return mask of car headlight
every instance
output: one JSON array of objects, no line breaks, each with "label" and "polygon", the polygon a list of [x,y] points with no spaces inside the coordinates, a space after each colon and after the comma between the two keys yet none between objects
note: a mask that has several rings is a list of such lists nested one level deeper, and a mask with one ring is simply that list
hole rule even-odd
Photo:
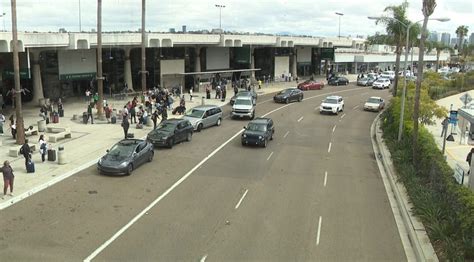
[{"label": "car headlight", "polygon": [[101,158],[98,160],[98,164],[101,165],[102,163],[102,158]]},{"label": "car headlight", "polygon": [[165,136],[161,138],[164,140],[169,139],[167,138],[169,137]]},{"label": "car headlight", "polygon": [[246,138],[248,136],[245,134],[243,134],[243,137]]},{"label": "car headlight", "polygon": [[127,162],[123,162],[118,166],[123,167],[125,167],[129,164]]},{"label": "car headlight", "polygon": [[262,140],[263,138],[263,136],[259,136],[259,139]]}]

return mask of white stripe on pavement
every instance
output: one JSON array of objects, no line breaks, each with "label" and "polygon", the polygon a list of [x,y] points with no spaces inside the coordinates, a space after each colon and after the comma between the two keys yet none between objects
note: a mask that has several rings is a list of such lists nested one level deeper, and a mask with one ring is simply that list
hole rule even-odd
[{"label": "white stripe on pavement", "polygon": [[238,209],[243,200],[247,194],[248,193],[248,189],[246,189],[246,190],[235,207],[235,209]]},{"label": "white stripe on pavement", "polygon": [[353,110],[357,109],[359,106],[358,104],[357,106],[353,107]]},{"label": "white stripe on pavement", "polygon": [[274,152],[272,151],[269,156],[268,155],[267,161],[270,159]]},{"label": "white stripe on pavement", "polygon": [[318,228],[317,234],[316,245],[319,245],[320,241],[321,226],[322,222],[322,218],[320,215],[319,219]]},{"label": "white stripe on pavement", "polygon": [[342,120],[346,115],[345,112],[341,117]]},{"label": "white stripe on pavement", "polygon": [[207,254],[201,258],[200,262],[205,262],[207,258],[208,255]]},{"label": "white stripe on pavement", "polygon": [[330,153],[332,144],[330,141],[328,148],[328,153]]},{"label": "white stripe on pavement", "polygon": [[324,187],[326,187],[327,181],[327,171],[325,171],[324,182]]},{"label": "white stripe on pavement", "polygon": [[335,132],[336,126],[335,124],[332,130],[333,134]]},{"label": "white stripe on pavement", "polygon": [[283,137],[284,138],[288,137],[287,136],[290,132],[291,131],[287,131]]},{"label": "white stripe on pavement", "polygon": [[305,117],[302,116],[296,121],[299,122]]}]

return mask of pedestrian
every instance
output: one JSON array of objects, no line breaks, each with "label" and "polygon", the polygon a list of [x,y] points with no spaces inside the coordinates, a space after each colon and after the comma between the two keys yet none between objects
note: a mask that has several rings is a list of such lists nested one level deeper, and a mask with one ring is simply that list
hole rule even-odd
[{"label": "pedestrian", "polygon": [[28,139],[25,139],[25,141],[21,148],[20,149],[20,154],[22,154],[24,156],[25,160],[25,167],[27,166],[31,158],[31,149],[28,144]]},{"label": "pedestrian", "polygon": [[0,136],[3,136],[4,133],[3,126],[5,122],[5,120],[6,120],[4,115],[0,112]]},{"label": "pedestrian", "polygon": [[8,160],[6,161],[4,161],[4,166],[3,164],[2,170],[4,182],[4,187],[3,191],[4,195],[3,195],[2,199],[5,199],[6,194],[7,196],[7,192],[8,186],[10,189],[10,196],[13,196],[13,190],[14,176],[13,171]]},{"label": "pedestrian", "polygon": [[110,123],[111,114],[112,110],[108,104],[105,104],[104,110],[106,119],[108,124],[109,123]]},{"label": "pedestrian", "polygon": [[88,122],[90,117],[91,121],[91,124],[95,124],[93,122],[93,116],[92,111],[93,103],[89,103],[87,110],[87,118],[86,125]]},{"label": "pedestrian", "polygon": [[471,165],[472,155],[474,152],[474,148],[472,148],[470,152],[468,154],[466,160],[468,163],[470,168]]},{"label": "pedestrian", "polygon": [[[153,122],[153,127],[154,125],[153,129],[156,129],[158,117],[159,117],[159,113],[158,110],[155,110],[152,115],[151,118],[151,119]],[[165,108],[164,110],[166,110]]]},{"label": "pedestrian", "polygon": [[138,98],[135,96],[132,101],[130,109],[130,122],[131,124],[135,123],[135,124],[137,123],[136,114],[136,107],[138,103]]},{"label": "pedestrian", "polygon": [[215,99],[220,99],[221,93],[221,87],[222,86],[218,85],[216,87],[216,94]]},{"label": "pedestrian", "polygon": [[258,89],[261,89],[262,83],[262,81],[260,80],[258,80],[258,87],[259,85]]},{"label": "pedestrian", "polygon": [[211,97],[211,89],[209,85],[207,83],[206,88],[206,99],[210,99]]},{"label": "pedestrian", "polygon": [[94,97],[93,95],[93,100],[94,106],[98,106],[97,105],[99,99],[99,97],[98,93],[95,93]]},{"label": "pedestrian", "polygon": [[16,135],[17,131],[16,129],[16,125],[14,122],[12,125],[11,123],[10,129],[11,127],[11,132],[13,139],[16,139]]},{"label": "pedestrian", "polygon": [[222,94],[221,99],[222,97],[221,101],[224,102],[226,97],[226,87],[224,86],[222,90]]},{"label": "pedestrian", "polygon": [[128,116],[126,113],[123,117],[121,126],[122,126],[124,132],[124,136],[126,140],[128,136],[128,132],[130,124],[128,120]]},{"label": "pedestrian", "polygon": [[47,143],[45,141],[44,136],[42,133],[39,138],[38,145],[39,143],[39,152],[41,156],[42,161],[43,163],[45,162],[45,158],[47,151]]},{"label": "pedestrian", "polygon": [[233,85],[234,95],[236,96],[238,92],[238,88],[236,84]]},{"label": "pedestrian", "polygon": [[91,101],[91,97],[90,99],[91,93],[92,92],[88,89],[86,89],[85,94],[85,99],[86,103],[90,103]]},{"label": "pedestrian", "polygon": [[193,89],[192,87],[189,89],[190,101],[192,101],[193,95]]},{"label": "pedestrian", "polygon": [[173,110],[173,106],[172,106],[174,101],[171,95],[167,94],[165,95],[168,106],[168,110]]},{"label": "pedestrian", "polygon": [[443,137],[443,135],[447,132],[449,121],[449,117],[445,117],[445,119],[443,120],[441,124],[442,124],[442,128],[441,137]]}]

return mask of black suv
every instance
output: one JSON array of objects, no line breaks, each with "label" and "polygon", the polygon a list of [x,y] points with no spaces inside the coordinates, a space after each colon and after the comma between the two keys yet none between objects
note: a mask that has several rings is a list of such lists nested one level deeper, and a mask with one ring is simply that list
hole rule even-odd
[{"label": "black suv", "polygon": [[158,125],[156,129],[152,130],[147,136],[147,141],[151,142],[154,146],[165,146],[171,148],[173,147],[173,145],[182,141],[191,141],[193,133],[193,127],[189,121],[185,119],[169,119],[162,122]]},{"label": "black suv", "polygon": [[273,120],[269,118],[256,118],[248,123],[248,127],[244,127],[245,131],[243,133],[241,137],[241,141],[242,145],[259,145],[265,147],[267,146],[269,140],[273,140],[274,128]]}]

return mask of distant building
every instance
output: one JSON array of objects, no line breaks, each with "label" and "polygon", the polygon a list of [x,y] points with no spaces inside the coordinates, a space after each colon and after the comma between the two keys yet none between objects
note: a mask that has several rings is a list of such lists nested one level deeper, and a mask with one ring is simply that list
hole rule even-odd
[{"label": "distant building", "polygon": [[182,33],[186,33],[187,31],[187,27],[188,26],[184,25],[182,27]]},{"label": "distant building", "polygon": [[451,41],[450,43],[450,34],[448,33],[442,33],[441,38],[441,42],[445,44],[446,45],[450,45]]},{"label": "distant building", "polygon": [[434,42],[439,42],[439,38],[438,40],[439,36],[438,33],[435,31],[431,31],[428,38],[430,42],[431,41]]},{"label": "distant building", "polygon": [[170,28],[169,31],[169,33],[175,33],[175,31],[176,33],[175,28]]}]

